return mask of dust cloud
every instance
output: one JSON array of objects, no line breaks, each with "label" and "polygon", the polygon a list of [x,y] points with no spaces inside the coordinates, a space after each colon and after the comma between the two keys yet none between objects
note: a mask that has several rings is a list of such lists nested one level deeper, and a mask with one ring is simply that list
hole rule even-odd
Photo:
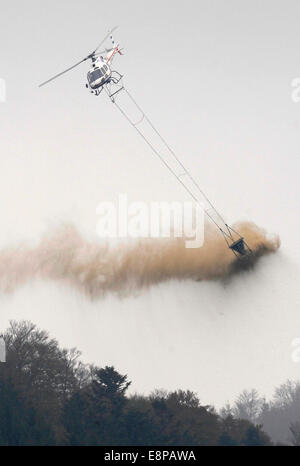
[{"label": "dust cloud", "polygon": [[124,296],[169,280],[225,280],[235,274],[241,273],[254,267],[261,256],[275,252],[280,245],[279,238],[268,238],[266,232],[252,223],[243,222],[234,226],[244,238],[254,253],[238,259],[227,246],[221,234],[216,231],[207,233],[202,248],[192,249],[185,248],[185,238],[151,239],[141,239],[112,247],[107,244],[96,241],[87,241],[73,225],[66,225],[57,230],[44,235],[37,246],[31,247],[25,245],[15,248],[7,248],[0,250],[0,293],[12,292],[27,282],[37,279],[56,280],[72,286],[81,291],[91,299],[99,298],[110,292]]}]

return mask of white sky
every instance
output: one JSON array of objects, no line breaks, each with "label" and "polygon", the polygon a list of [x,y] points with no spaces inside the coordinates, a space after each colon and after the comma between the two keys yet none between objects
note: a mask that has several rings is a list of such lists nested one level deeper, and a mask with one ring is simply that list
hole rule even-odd
[{"label": "white sky", "polygon": [[86,63],[40,90],[38,84],[91,52],[110,27],[120,25],[114,37],[125,49],[125,56],[116,59],[115,68],[125,75],[125,83],[229,222],[249,218],[282,238],[280,254],[262,260],[256,272],[236,279],[227,287],[212,283],[171,283],[162,285],[138,296],[121,300],[111,297],[91,303],[71,289],[64,289],[54,283],[32,283],[12,295],[0,298],[0,329],[5,330],[9,319],[29,319],[47,330],[65,346],[77,346],[83,353],[84,360],[102,365],[113,364],[133,381],[133,390],[147,393],[154,388],[187,388],[197,391],[204,402],[220,405],[236,396],[242,389],[255,387],[269,397],[274,386],[288,378],[298,378],[300,367],[291,360],[291,341],[300,334],[299,291],[299,147],[300,105],[291,100],[291,80],[300,76],[299,43],[300,4],[296,1],[211,1],[145,1],[43,0],[19,0],[2,3],[0,22],[0,78],[6,79],[7,101],[0,104],[1,172],[0,176],[1,246],[38,238],[48,228],[70,220],[88,235],[94,235],[97,219],[95,211],[100,200],[115,200],[119,193],[127,193],[131,200],[188,200],[187,195],[171,177],[104,96],[96,98],[85,90]]}]

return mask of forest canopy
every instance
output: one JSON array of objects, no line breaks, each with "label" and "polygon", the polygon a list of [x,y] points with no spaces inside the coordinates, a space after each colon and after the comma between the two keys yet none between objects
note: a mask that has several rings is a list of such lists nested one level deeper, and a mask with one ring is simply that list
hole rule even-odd
[{"label": "forest canopy", "polygon": [[[300,384],[287,383],[277,390],[275,402],[269,404],[253,390],[243,392],[233,406],[226,406],[218,413],[213,406],[203,405],[195,392],[180,389],[173,391],[156,390],[147,396],[127,394],[131,382],[129,378],[110,366],[99,367],[81,363],[80,353],[76,348],[68,349],[60,348],[57,341],[28,321],[12,321],[4,334],[7,358],[5,363],[0,363],[0,445],[131,445],[198,446],[213,445],[272,445],[276,441],[298,445],[300,441]],[[277,422],[282,428],[274,426]]]}]

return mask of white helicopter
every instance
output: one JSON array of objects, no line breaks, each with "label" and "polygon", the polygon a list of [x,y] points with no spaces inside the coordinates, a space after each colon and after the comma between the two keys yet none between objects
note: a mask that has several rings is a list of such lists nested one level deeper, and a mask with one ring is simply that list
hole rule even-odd
[{"label": "white helicopter", "polygon": [[[165,140],[157,130],[138,104],[125,87],[122,82],[123,76],[116,71],[112,70],[110,65],[115,55],[118,53],[122,55],[121,49],[115,43],[112,34],[116,27],[108,33],[93,52],[74,65],[44,82],[39,87],[48,83],[76,67],[83,62],[89,59],[92,61],[92,66],[87,75],[87,82],[86,86],[93,94],[97,96],[105,89],[110,99],[149,146],[169,170],[197,203],[201,200],[206,205],[205,212],[207,215],[223,235],[228,246],[237,257],[242,256],[251,256],[252,250],[241,235],[226,223],[222,217],[203,192],[198,184],[181,162]],[[137,121],[133,121],[125,109],[115,100],[115,95],[122,91],[126,94],[129,100],[134,105],[139,116]],[[153,135],[158,136],[167,152],[161,152],[155,148],[153,144],[148,138],[148,133],[144,133],[142,128],[139,126],[143,121],[147,122],[152,131]],[[109,37],[112,43],[112,47],[103,51],[98,51],[103,44]],[[172,158],[172,165],[167,157]]]},{"label": "white helicopter", "polygon": [[[122,55],[122,49],[120,49],[119,44],[115,44],[112,34],[116,27],[110,30],[94,51],[74,65],[40,84],[39,87],[43,86],[54,80],[69,71],[76,67],[90,58],[92,62],[92,66],[87,75],[87,81],[86,86],[91,92],[97,96],[101,93],[105,84],[113,83],[116,84],[120,81],[122,77],[118,72],[111,69],[110,64],[117,53]],[[99,49],[109,37],[112,43],[111,48],[100,51],[98,51]]]}]

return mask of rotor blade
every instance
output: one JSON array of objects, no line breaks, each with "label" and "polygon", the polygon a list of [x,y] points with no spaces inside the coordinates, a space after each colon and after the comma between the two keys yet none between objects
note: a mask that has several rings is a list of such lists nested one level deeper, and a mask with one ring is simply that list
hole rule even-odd
[{"label": "rotor blade", "polygon": [[110,49],[106,49],[95,53],[93,51],[93,56],[98,57],[96,56],[100,56],[108,52],[109,50]]},{"label": "rotor blade", "polygon": [[41,87],[55,79],[67,72],[78,66],[80,64],[85,61],[89,58],[89,57],[90,56],[86,57],[74,65],[63,71],[56,75],[52,77],[46,81],[40,84],[39,87]]},{"label": "rotor blade", "polygon": [[113,50],[113,46],[112,48],[110,48],[94,53],[93,54],[94,57],[101,56],[105,55],[104,54],[109,52]]},{"label": "rotor blade", "polygon": [[109,31],[102,41],[99,44],[96,48],[92,53],[91,55],[94,54],[95,54],[95,53],[107,39],[111,34],[112,32],[118,28],[118,26],[115,27]]}]

